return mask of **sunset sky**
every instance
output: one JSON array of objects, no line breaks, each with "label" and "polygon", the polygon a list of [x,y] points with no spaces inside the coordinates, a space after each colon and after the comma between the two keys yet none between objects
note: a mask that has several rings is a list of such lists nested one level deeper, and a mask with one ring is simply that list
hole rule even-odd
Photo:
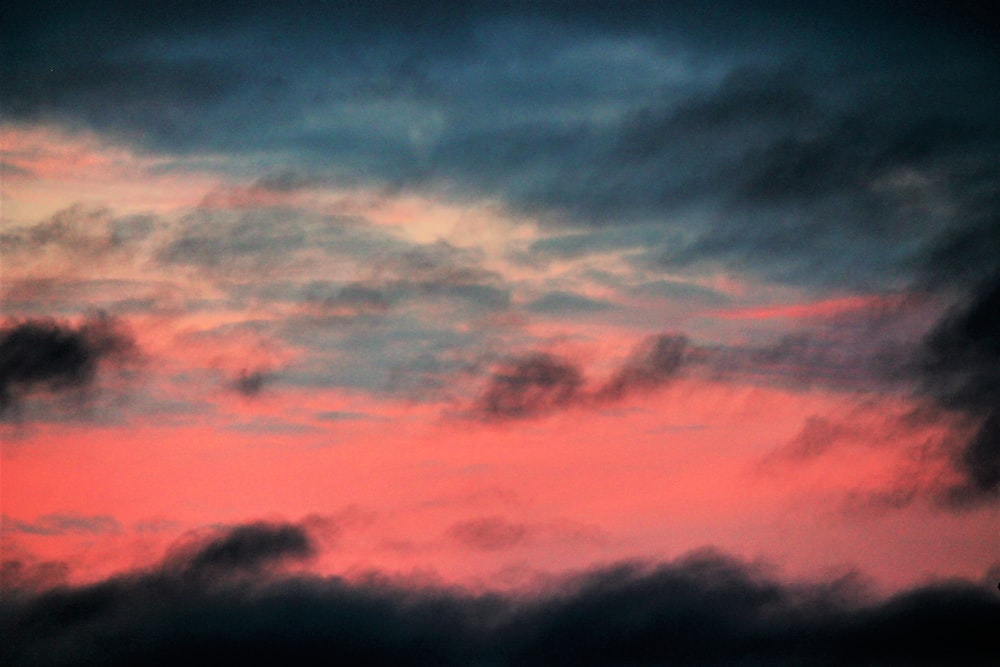
[{"label": "sunset sky", "polygon": [[[278,648],[412,664],[655,664],[662,660],[807,664],[812,651],[854,662],[877,634],[892,665],[894,632],[920,635],[934,616],[962,620],[972,665],[982,634],[1000,618],[1000,57],[999,23],[975,3],[503,2],[37,2],[4,3],[0,19],[2,255],[0,259],[0,406],[3,591],[0,625],[16,636],[6,664],[83,664],[101,654],[126,664],[164,646],[187,646],[154,619],[180,618],[231,648],[263,626]],[[338,627],[348,617],[358,628],[348,639],[307,629]],[[293,607],[294,630],[268,621]],[[133,634],[147,639],[124,650],[112,638]],[[227,604],[238,625],[215,618]]]}]

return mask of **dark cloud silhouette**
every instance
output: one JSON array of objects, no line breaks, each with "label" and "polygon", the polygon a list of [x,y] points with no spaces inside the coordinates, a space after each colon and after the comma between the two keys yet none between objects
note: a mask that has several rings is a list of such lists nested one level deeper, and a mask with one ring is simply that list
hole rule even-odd
[{"label": "dark cloud silhouette", "polygon": [[298,525],[258,522],[241,525],[205,536],[198,536],[192,541],[178,546],[168,560],[170,564],[188,574],[211,576],[236,572],[255,572],[267,567],[290,560],[299,560],[310,557],[315,551],[307,530]]},{"label": "dark cloud silhouette", "polygon": [[688,343],[685,336],[677,334],[663,334],[646,338],[633,350],[624,364],[609,380],[606,384],[597,390],[597,398],[604,400],[618,400],[630,392],[654,389],[667,383],[678,373],[681,368]]},{"label": "dark cloud silhouette", "polygon": [[0,330],[0,412],[15,408],[23,398],[38,390],[58,391],[86,389],[93,383],[98,367],[102,362],[123,360],[136,351],[134,342],[123,323],[109,316],[100,313],[76,325],[49,319],[34,319],[7,322]]},{"label": "dark cloud silhouette", "polygon": [[[468,593],[462,590],[415,587],[374,576],[354,584],[342,579],[260,573],[253,577],[226,577],[227,568],[241,569],[246,558],[215,555],[226,546],[193,553],[186,569],[171,565],[79,587],[11,588],[0,602],[0,626],[5,638],[0,654],[5,666],[211,664],[242,659],[387,665],[722,665],[797,664],[986,665],[995,653],[995,628],[1000,621],[1000,600],[992,586],[953,580],[916,588],[877,600],[850,578],[818,584],[785,584],[755,567],[713,552],[701,552],[664,565],[624,564],[590,571],[533,594]],[[183,574],[207,557],[217,578],[193,580]],[[270,525],[268,535],[297,534],[297,527]],[[262,550],[272,556],[288,551],[267,546]]]},{"label": "dark cloud silhouette", "polygon": [[975,423],[974,433],[955,455],[955,466],[965,475],[965,485],[951,490],[951,499],[960,503],[969,500],[995,499],[1000,493],[1000,273],[971,290],[966,299],[952,308],[925,337],[921,351],[922,391],[943,407],[968,415]]},{"label": "dark cloud silhouette", "polygon": [[683,365],[688,344],[685,336],[678,334],[662,334],[649,337],[639,342],[618,369],[605,381],[597,387],[587,387],[587,380],[579,368],[569,361],[549,354],[534,354],[503,364],[494,370],[474,407],[474,413],[488,420],[518,419],[539,416],[574,406],[586,406],[597,407],[621,400],[631,393],[654,390],[666,384],[675,377]]},{"label": "dark cloud silhouette", "polygon": [[258,368],[253,370],[247,369],[242,369],[235,380],[232,383],[232,387],[235,391],[244,396],[251,397],[259,395],[265,384],[271,377],[271,373],[265,369]]},{"label": "dark cloud silhouette", "polygon": [[580,399],[583,379],[579,370],[570,363],[547,354],[536,354],[514,361],[499,368],[490,378],[488,384],[477,405],[477,411],[485,417],[494,419],[523,418],[545,413],[571,404]]}]

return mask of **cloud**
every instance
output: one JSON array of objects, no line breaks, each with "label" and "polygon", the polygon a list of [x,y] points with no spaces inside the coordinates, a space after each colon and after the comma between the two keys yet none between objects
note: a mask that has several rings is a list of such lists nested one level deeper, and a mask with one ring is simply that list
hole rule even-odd
[{"label": "cloud", "polygon": [[671,333],[650,336],[640,341],[608,379],[593,387],[580,368],[570,361],[547,353],[535,353],[511,360],[494,368],[482,392],[473,406],[472,413],[489,421],[530,418],[577,406],[599,407],[622,400],[631,394],[655,390],[667,384],[676,377],[685,361],[688,342],[684,335]]},{"label": "cloud", "polygon": [[120,532],[121,526],[114,517],[107,515],[99,515],[91,516],[74,513],[54,513],[37,517],[34,521],[30,522],[14,520],[4,516],[3,521],[3,529],[21,533],[45,536],[54,536],[70,534],[104,534]]},{"label": "cloud", "polygon": [[922,381],[921,390],[941,406],[967,415],[976,424],[972,435],[955,454],[955,465],[964,477],[964,483],[951,490],[951,498],[956,502],[991,500],[1000,495],[1000,273],[975,287],[938,322],[923,340],[919,367]]},{"label": "cloud", "polygon": [[155,229],[158,220],[150,216],[138,215],[115,217],[107,208],[91,207],[78,204],[57,212],[48,218],[33,225],[3,231],[0,235],[0,240],[3,244],[5,258],[16,266],[21,263],[35,263],[52,251],[73,257],[78,261],[93,262],[113,254],[134,248],[136,244],[147,238]]},{"label": "cloud", "polygon": [[135,343],[122,322],[104,314],[89,317],[76,326],[69,323],[48,319],[34,319],[7,322],[0,330],[0,412],[15,409],[22,399],[40,390],[55,392],[88,389],[94,381],[98,368],[102,363],[122,361],[135,353]]},{"label": "cloud", "polygon": [[301,560],[314,555],[314,547],[306,529],[295,524],[257,522],[213,531],[207,535],[196,535],[174,548],[167,558],[167,564],[187,575],[200,576],[223,576],[227,574],[255,572],[291,560]]},{"label": "cloud", "polygon": [[[879,600],[850,578],[811,584],[782,582],[758,567],[707,550],[664,564],[625,563],[584,572],[534,593],[470,593],[462,590],[416,587],[372,575],[355,584],[337,577],[294,576],[258,570],[253,577],[222,577],[233,568],[240,573],[247,560],[242,556],[216,556],[221,546],[192,553],[185,568],[169,565],[84,586],[9,590],[0,602],[0,627],[7,639],[0,650],[5,665],[162,664],[215,664],[224,659],[323,661],[404,665],[495,665],[744,664],[986,664],[995,647],[993,630],[1000,621],[1000,601],[992,585],[947,581],[921,586]],[[281,548],[263,547],[253,553],[299,554],[299,542],[279,537]],[[207,557],[214,578],[193,580],[184,574]],[[288,524],[274,524],[251,540],[297,532]]]},{"label": "cloud", "polygon": [[242,369],[239,373],[237,377],[232,383],[232,388],[241,395],[248,397],[256,396],[260,394],[266,382],[270,380],[272,376],[270,372],[266,369],[259,368],[254,370]]},{"label": "cloud", "polygon": [[463,546],[476,550],[487,551],[503,550],[516,546],[524,541],[532,532],[531,527],[521,523],[510,522],[500,517],[486,517],[457,523],[450,527],[447,532],[448,536]]},{"label": "cloud", "polygon": [[495,370],[476,406],[477,412],[488,418],[501,419],[530,417],[568,406],[579,400],[582,395],[583,378],[581,372],[572,364],[548,354],[539,353],[515,360]]},{"label": "cloud", "polygon": [[[502,8],[479,3],[403,9],[392,2],[340,11],[314,4],[295,13],[261,3],[147,13],[99,2],[88,13],[53,5],[18,9],[5,24],[8,111],[17,122],[46,121],[97,130],[168,155],[194,153],[227,159],[233,171],[270,170],[280,176],[259,181],[244,194],[281,219],[284,213],[269,198],[314,182],[363,184],[462,200],[489,199],[517,211],[529,211],[560,240],[535,244],[533,255],[629,249],[634,261],[663,275],[723,265],[795,284],[824,288],[893,285],[906,278],[938,232],[966,230],[969,222],[953,205],[997,178],[993,165],[999,139],[990,51],[962,37],[971,23],[948,11],[912,12],[908,2],[885,7],[810,8],[807,13],[784,6],[707,10],[686,2],[654,7],[518,3]],[[236,225],[209,220],[160,254],[163,262],[211,267],[221,260],[250,270],[270,268],[260,245],[297,254],[323,239],[296,236],[295,226],[247,218]],[[65,26],[56,39],[49,26]]]},{"label": "cloud", "polygon": [[582,543],[601,544],[606,541],[606,534],[597,527],[568,520],[559,520],[548,522],[528,522],[512,521],[500,516],[485,516],[455,523],[446,530],[446,537],[458,546],[474,551],[487,552],[504,551],[527,545],[536,545],[542,542],[550,542],[560,544],[577,544]]},{"label": "cloud", "polygon": [[615,308],[615,304],[607,300],[590,298],[576,293],[560,290],[547,292],[525,305],[527,311],[545,315],[556,315],[590,313],[610,310]]},{"label": "cloud", "polygon": [[622,366],[596,393],[598,399],[611,401],[618,400],[630,393],[655,389],[665,384],[674,378],[681,368],[688,343],[685,336],[677,334],[663,334],[652,336],[639,343]]},{"label": "cloud", "polygon": [[[895,441],[913,440],[899,436],[929,427],[942,432],[919,439],[913,452],[904,453],[903,470],[911,470],[877,502],[901,507],[920,497],[930,498],[956,509],[995,501],[1000,491],[1000,318],[1000,272],[978,283],[966,284],[966,276],[959,277],[954,284],[939,287],[933,298],[919,297],[889,308],[862,312],[860,318],[837,317],[819,328],[786,335],[774,343],[757,347],[700,349],[698,357],[723,379],[750,376],[794,387],[820,386],[859,393],[854,411],[845,416],[809,418],[798,435],[767,461],[808,461],[855,442],[888,447]],[[859,423],[857,417],[884,398],[881,423]],[[890,401],[907,396],[912,407],[896,415]],[[988,265],[977,270],[982,273],[992,268]],[[934,479],[925,479],[932,469]]]}]

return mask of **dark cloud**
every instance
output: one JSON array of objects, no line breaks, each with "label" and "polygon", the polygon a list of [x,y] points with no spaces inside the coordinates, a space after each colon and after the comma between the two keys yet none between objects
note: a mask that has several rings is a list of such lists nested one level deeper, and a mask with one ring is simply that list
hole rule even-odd
[{"label": "dark cloud", "polygon": [[621,400],[632,393],[655,390],[670,382],[682,368],[688,343],[686,337],[678,334],[661,334],[641,340],[611,376],[597,387],[590,387],[582,371],[572,362],[549,354],[539,353],[513,360],[494,369],[485,388],[473,408],[473,414],[488,420],[499,420],[529,418],[576,406],[598,407]]},{"label": "dark cloud", "polygon": [[[967,286],[967,276],[962,276],[942,287],[936,297],[907,299],[884,308],[864,309],[859,316],[834,318],[823,325],[784,336],[769,345],[726,348],[698,348],[696,359],[723,378],[748,377],[794,387],[820,386],[860,393],[857,406],[863,408],[878,396],[909,396],[917,405],[908,414],[889,416],[879,427],[883,436],[859,425],[854,418],[810,417],[801,432],[770,460],[812,460],[848,442],[887,443],[891,435],[934,424],[949,424],[948,435],[926,442],[904,456],[919,474],[900,481],[877,502],[902,507],[919,497],[931,497],[955,508],[995,501],[1000,491],[1000,315],[1000,279],[993,277]],[[917,480],[933,469],[948,469],[954,474],[936,475],[935,481]],[[941,304],[947,297],[953,301],[942,312]],[[989,270],[981,265],[976,272]]]},{"label": "dark cloud", "polygon": [[[0,651],[5,666],[208,664],[240,659],[406,665],[654,665],[932,664],[987,665],[995,650],[994,629],[1000,621],[1000,600],[993,586],[953,580],[916,588],[876,600],[850,578],[818,584],[785,584],[757,568],[715,553],[704,552],[662,565],[626,564],[586,572],[536,594],[474,594],[455,589],[412,587],[373,576],[354,584],[338,578],[292,577],[277,574],[192,580],[173,566],[117,577],[86,586],[9,590],[0,603],[0,626],[6,639]],[[217,576],[241,565],[242,558],[211,559]]]},{"label": "dark cloud", "polygon": [[167,561],[170,566],[183,572],[187,575],[204,576],[221,576],[232,573],[254,572],[291,560],[299,560],[313,556],[314,548],[307,530],[298,525],[258,522],[215,531],[207,536],[198,536],[174,548]]},{"label": "dark cloud", "polygon": [[637,391],[646,391],[660,387],[674,378],[681,368],[688,343],[686,337],[678,334],[663,334],[650,337],[639,343],[622,366],[597,392],[597,397],[602,400],[618,400],[628,394]]},{"label": "dark cloud", "polygon": [[925,337],[921,351],[922,391],[943,407],[966,414],[976,424],[973,434],[956,454],[955,464],[966,480],[963,486],[952,490],[952,498],[957,501],[995,499],[1000,492],[1000,273],[970,291],[965,300],[953,307]]},{"label": "dark cloud", "polygon": [[124,360],[135,352],[135,343],[123,323],[106,315],[98,314],[87,319],[78,325],[47,319],[34,319],[7,322],[0,330],[0,411],[14,410],[21,400],[32,393],[42,390],[55,392],[87,389],[93,384],[99,364]]},{"label": "dark cloud", "polygon": [[530,417],[568,406],[579,400],[582,396],[583,380],[581,372],[572,364],[548,354],[536,354],[513,361],[499,368],[490,378],[488,384],[477,405],[477,412],[490,419],[504,419]]},{"label": "dark cloud", "polygon": [[266,382],[270,380],[272,376],[268,370],[259,368],[254,370],[246,369],[242,369],[232,384],[233,389],[244,396],[251,397],[259,395],[263,388]]}]

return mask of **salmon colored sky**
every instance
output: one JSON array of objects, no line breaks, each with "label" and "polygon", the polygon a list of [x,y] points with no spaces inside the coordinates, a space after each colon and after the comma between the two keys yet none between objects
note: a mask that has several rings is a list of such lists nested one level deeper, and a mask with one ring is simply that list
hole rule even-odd
[{"label": "salmon colored sky", "polygon": [[[22,59],[2,126],[2,529],[3,560],[79,584],[158,563],[170,546],[210,529],[263,520],[301,522],[321,548],[307,570],[358,577],[372,572],[484,588],[529,588],[546,577],[626,560],[662,562],[708,546],[809,581],[857,571],[883,592],[954,576],[978,581],[1000,560],[997,277],[995,92],[981,51],[921,24],[871,39],[869,19],[845,10],[815,31],[778,19],[765,40],[717,16],[724,46],[701,20],[623,20],[619,25],[513,11],[507,18],[487,12],[442,37],[371,19],[371,43],[323,38],[304,21],[285,43],[265,17],[139,30],[81,79],[70,42]],[[270,43],[267,75],[236,45],[247,39]],[[909,45],[926,31],[947,57],[933,59]]]}]

